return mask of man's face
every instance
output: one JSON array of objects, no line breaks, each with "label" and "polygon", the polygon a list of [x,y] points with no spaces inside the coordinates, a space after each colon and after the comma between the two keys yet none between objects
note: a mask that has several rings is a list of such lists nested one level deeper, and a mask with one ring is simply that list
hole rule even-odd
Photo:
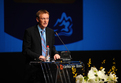
[{"label": "man's face", "polygon": [[47,26],[49,22],[49,14],[45,13],[42,14],[41,15],[40,13],[39,18],[36,18],[37,22],[38,22],[40,27],[43,29],[46,27],[47,27]]}]

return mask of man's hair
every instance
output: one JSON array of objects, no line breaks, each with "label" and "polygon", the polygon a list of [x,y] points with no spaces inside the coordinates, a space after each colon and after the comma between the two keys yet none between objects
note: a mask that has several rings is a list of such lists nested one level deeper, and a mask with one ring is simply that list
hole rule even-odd
[{"label": "man's hair", "polygon": [[40,10],[36,13],[36,17],[39,17],[40,14],[47,13],[49,16],[49,12],[46,10]]}]

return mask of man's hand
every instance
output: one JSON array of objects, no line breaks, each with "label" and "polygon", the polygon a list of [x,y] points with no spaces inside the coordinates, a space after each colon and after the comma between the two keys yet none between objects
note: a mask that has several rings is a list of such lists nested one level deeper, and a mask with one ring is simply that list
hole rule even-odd
[{"label": "man's hand", "polygon": [[60,55],[59,54],[55,54],[54,57],[55,61],[57,59],[60,59]]},{"label": "man's hand", "polygon": [[41,60],[45,62],[46,60],[44,56],[40,55],[39,58],[39,60]]}]

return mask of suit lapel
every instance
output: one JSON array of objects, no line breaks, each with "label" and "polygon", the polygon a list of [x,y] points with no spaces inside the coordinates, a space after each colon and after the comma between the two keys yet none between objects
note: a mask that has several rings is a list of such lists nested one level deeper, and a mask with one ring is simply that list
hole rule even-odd
[{"label": "suit lapel", "polygon": [[38,29],[37,26],[37,24],[35,28],[35,33],[37,37],[37,38],[39,41],[40,43],[41,39],[40,34]]}]

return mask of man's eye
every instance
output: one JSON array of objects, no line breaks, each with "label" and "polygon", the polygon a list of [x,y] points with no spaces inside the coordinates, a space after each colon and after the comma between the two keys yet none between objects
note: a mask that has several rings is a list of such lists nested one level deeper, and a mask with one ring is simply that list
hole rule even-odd
[{"label": "man's eye", "polygon": [[49,20],[49,18],[40,18],[43,20]]}]

